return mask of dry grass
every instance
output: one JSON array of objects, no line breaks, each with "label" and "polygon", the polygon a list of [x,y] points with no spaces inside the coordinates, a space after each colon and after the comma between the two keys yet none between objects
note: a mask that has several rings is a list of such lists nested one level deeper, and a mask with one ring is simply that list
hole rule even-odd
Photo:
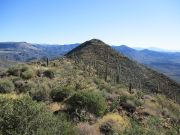
[{"label": "dry grass", "polygon": [[79,123],[77,127],[78,127],[79,135],[101,135],[100,131],[98,126],[94,125],[90,125],[87,123]]},{"label": "dry grass", "polygon": [[51,110],[53,112],[58,111],[64,109],[64,105],[60,104],[62,103],[52,102],[54,103],[50,103],[48,106],[49,110]]},{"label": "dry grass", "polygon": [[5,98],[14,100],[20,98],[24,97],[26,95],[24,94],[17,94],[13,92],[12,93],[2,94],[0,94],[0,98]]},{"label": "dry grass", "polygon": [[173,117],[180,119],[180,114],[179,116],[180,112],[180,105],[176,103],[173,102],[173,100],[167,99],[165,96],[161,95],[157,95],[157,100],[159,103],[162,109],[167,108],[165,109],[169,109],[167,110],[171,112],[171,115],[173,115]]},{"label": "dry grass", "polygon": [[144,112],[150,113],[149,114],[154,116],[159,115],[160,115],[161,112],[160,111],[161,108],[159,104],[157,103],[159,102],[154,102],[150,99],[145,99],[144,106],[143,104],[144,110]]}]

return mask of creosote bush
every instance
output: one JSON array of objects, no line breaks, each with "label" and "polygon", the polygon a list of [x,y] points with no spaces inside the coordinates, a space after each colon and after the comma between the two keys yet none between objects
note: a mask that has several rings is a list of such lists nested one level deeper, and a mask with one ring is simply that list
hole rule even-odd
[{"label": "creosote bush", "polygon": [[70,98],[67,102],[70,106],[72,110],[80,109],[78,110],[84,109],[89,112],[97,115],[98,116],[102,116],[105,112],[107,108],[107,105],[105,99],[100,92],[94,91],[90,91],[86,90],[88,91],[82,91],[75,94]]},{"label": "creosote bush", "polygon": [[49,99],[49,93],[46,91],[39,90],[37,91],[36,92],[32,94],[32,99],[38,101],[48,101]]},{"label": "creosote bush", "polygon": [[75,93],[75,90],[70,87],[58,87],[54,89],[53,89],[50,94],[53,101],[58,102],[60,102],[67,98],[71,96]]},{"label": "creosote bush", "polygon": [[34,75],[33,70],[29,70],[31,69],[27,70],[23,72],[22,73],[21,75],[23,79],[27,79],[27,80],[32,78]]},{"label": "creosote bush", "polygon": [[134,109],[132,108],[136,109],[135,108],[142,105],[143,103],[138,99],[134,97],[128,96],[120,96],[114,99],[110,110],[113,111],[115,108],[116,110],[118,106],[126,106],[126,108],[130,109],[130,108]]},{"label": "creosote bush", "polygon": [[28,66],[22,66],[21,68],[21,72],[24,72],[30,69]]},{"label": "creosote bush", "polygon": [[8,93],[13,91],[14,89],[14,85],[11,81],[4,79],[6,80],[0,80],[0,93]]},{"label": "creosote bush", "polygon": [[20,75],[21,72],[19,67],[15,66],[14,67],[10,67],[7,72],[8,72],[9,75],[17,76],[21,76]]},{"label": "creosote bush", "polygon": [[20,93],[24,93],[31,92],[34,88],[35,90],[35,83],[31,81],[27,81],[29,82],[20,80],[19,81],[15,81],[14,83],[16,88],[16,91]]},{"label": "creosote bush", "polygon": [[40,101],[50,101],[51,100],[50,97],[50,88],[48,84],[47,83],[43,83],[37,82],[34,88],[32,89],[31,90],[29,93],[33,100]]},{"label": "creosote bush", "polygon": [[60,115],[56,116],[46,108],[47,107],[43,104],[38,103],[34,101],[29,97],[22,97],[14,99],[8,98],[7,98],[0,96],[0,108],[4,108],[0,110],[0,134],[5,135],[56,135],[76,135],[77,133],[76,128],[69,122],[67,120],[64,116]]},{"label": "creosote bush", "polygon": [[2,77],[2,78],[6,76],[7,76],[7,72],[2,68],[0,68],[0,77]]},{"label": "creosote bush", "polygon": [[24,66],[20,65],[22,66],[18,65],[20,66],[15,66],[8,69],[8,71],[7,71],[9,75],[18,76],[23,78],[24,79],[31,79],[34,75],[34,73],[32,69],[29,68],[31,67],[26,66]]}]

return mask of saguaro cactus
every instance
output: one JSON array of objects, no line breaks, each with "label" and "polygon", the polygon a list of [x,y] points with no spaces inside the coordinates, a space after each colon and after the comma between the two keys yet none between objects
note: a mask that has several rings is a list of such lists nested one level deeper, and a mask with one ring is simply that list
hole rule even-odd
[{"label": "saguaro cactus", "polygon": [[47,68],[49,64],[49,58],[47,56],[46,62]]},{"label": "saguaro cactus", "polygon": [[108,77],[108,66],[106,62],[105,73],[105,81],[107,81]]},{"label": "saguaro cactus", "polygon": [[129,93],[132,93],[132,83],[130,81],[129,86]]},{"label": "saguaro cactus", "polygon": [[120,83],[121,71],[121,64],[118,64],[117,67],[116,79],[116,83]]},{"label": "saguaro cactus", "polygon": [[108,50],[106,50],[107,56],[105,66],[105,81],[107,81],[108,77],[108,71],[109,59],[109,54]]}]

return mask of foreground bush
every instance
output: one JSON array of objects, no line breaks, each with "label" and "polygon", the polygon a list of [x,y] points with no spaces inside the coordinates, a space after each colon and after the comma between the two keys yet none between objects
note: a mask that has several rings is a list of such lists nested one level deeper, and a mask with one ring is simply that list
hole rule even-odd
[{"label": "foreground bush", "polygon": [[46,108],[44,104],[40,104],[34,101],[32,101],[32,99],[28,97],[22,97],[13,99],[0,96],[0,134],[3,135],[74,135],[76,134],[76,130],[72,124],[67,121],[65,117],[61,116],[55,116],[48,110]]},{"label": "foreground bush", "polygon": [[14,85],[11,81],[7,80],[0,80],[0,93],[8,93],[13,91],[14,89]]},{"label": "foreground bush", "polygon": [[100,92],[92,91],[81,91],[83,92],[79,92],[72,96],[68,101],[68,103],[71,107],[71,109],[75,110],[80,109],[78,110],[84,109],[89,112],[97,115],[98,116],[102,116],[105,112],[107,108],[107,105],[105,99]]}]

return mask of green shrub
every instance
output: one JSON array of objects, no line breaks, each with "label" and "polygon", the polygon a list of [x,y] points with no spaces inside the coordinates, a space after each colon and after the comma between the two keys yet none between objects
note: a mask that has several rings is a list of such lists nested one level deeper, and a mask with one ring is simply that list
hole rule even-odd
[{"label": "green shrub", "polygon": [[134,102],[137,107],[140,106],[142,106],[144,103],[144,101],[140,99],[135,99]]},{"label": "green shrub", "polygon": [[38,90],[30,94],[33,100],[40,101],[47,101],[51,98],[48,97],[50,97],[49,92],[50,91],[48,91],[44,89],[45,90]]},{"label": "green shrub", "polygon": [[24,79],[28,79],[27,80],[32,78],[34,75],[33,70],[27,70],[21,73],[21,77]]},{"label": "green shrub", "polygon": [[47,94],[45,92],[41,91],[38,91],[36,92],[31,95],[33,100],[40,101],[45,101],[49,98],[47,98]]},{"label": "green shrub", "polygon": [[66,98],[68,98],[68,97],[73,95],[75,91],[73,91],[75,90],[70,87],[59,87],[54,89],[53,89],[50,94],[53,101],[57,102],[61,102],[62,101]]},{"label": "green shrub", "polygon": [[19,89],[26,83],[22,80],[13,80],[14,84],[17,89]]},{"label": "green shrub", "polygon": [[4,69],[0,68],[0,77],[2,78],[6,76],[7,76],[7,71]]},{"label": "green shrub", "polygon": [[107,108],[107,105],[105,99],[100,92],[92,91],[82,91],[80,92],[79,92],[73,95],[68,101],[68,104],[72,107],[70,108],[74,110],[79,109],[81,109],[79,110],[84,109],[88,111],[88,112],[96,114],[98,116],[102,116],[105,112]]},{"label": "green shrub", "polygon": [[43,71],[45,72],[43,73],[45,77],[47,77],[51,79],[55,77],[54,72],[55,71],[49,70],[45,70],[47,71]]},{"label": "green shrub", "polygon": [[75,135],[77,132],[75,127],[69,122],[68,122],[66,118],[61,115],[56,116],[51,112],[48,110],[44,104],[41,104],[31,100],[31,98],[27,97],[23,97],[15,99],[11,99],[5,98],[0,97],[0,108],[4,108],[0,110],[0,134],[5,135]]},{"label": "green shrub", "polygon": [[142,99],[144,95],[144,93],[142,91],[138,90],[136,94],[136,96],[138,99]]},{"label": "green shrub", "polygon": [[0,93],[8,93],[13,91],[14,89],[14,85],[11,81],[7,80],[0,80]]},{"label": "green shrub", "polygon": [[12,78],[11,76],[11,80],[14,84],[16,81],[19,81],[23,79],[19,76],[13,76]]},{"label": "green shrub", "polygon": [[32,78],[34,74],[33,71],[34,70],[31,70],[28,66],[24,66],[20,65],[22,66],[16,66],[9,68],[7,72],[8,72],[9,75],[18,76],[23,78],[24,79],[28,79]]},{"label": "green shrub", "polygon": [[50,89],[47,83],[40,82],[42,83],[38,82],[37,82],[36,86],[29,92],[31,97],[32,97],[33,100],[40,101],[50,101]]}]

